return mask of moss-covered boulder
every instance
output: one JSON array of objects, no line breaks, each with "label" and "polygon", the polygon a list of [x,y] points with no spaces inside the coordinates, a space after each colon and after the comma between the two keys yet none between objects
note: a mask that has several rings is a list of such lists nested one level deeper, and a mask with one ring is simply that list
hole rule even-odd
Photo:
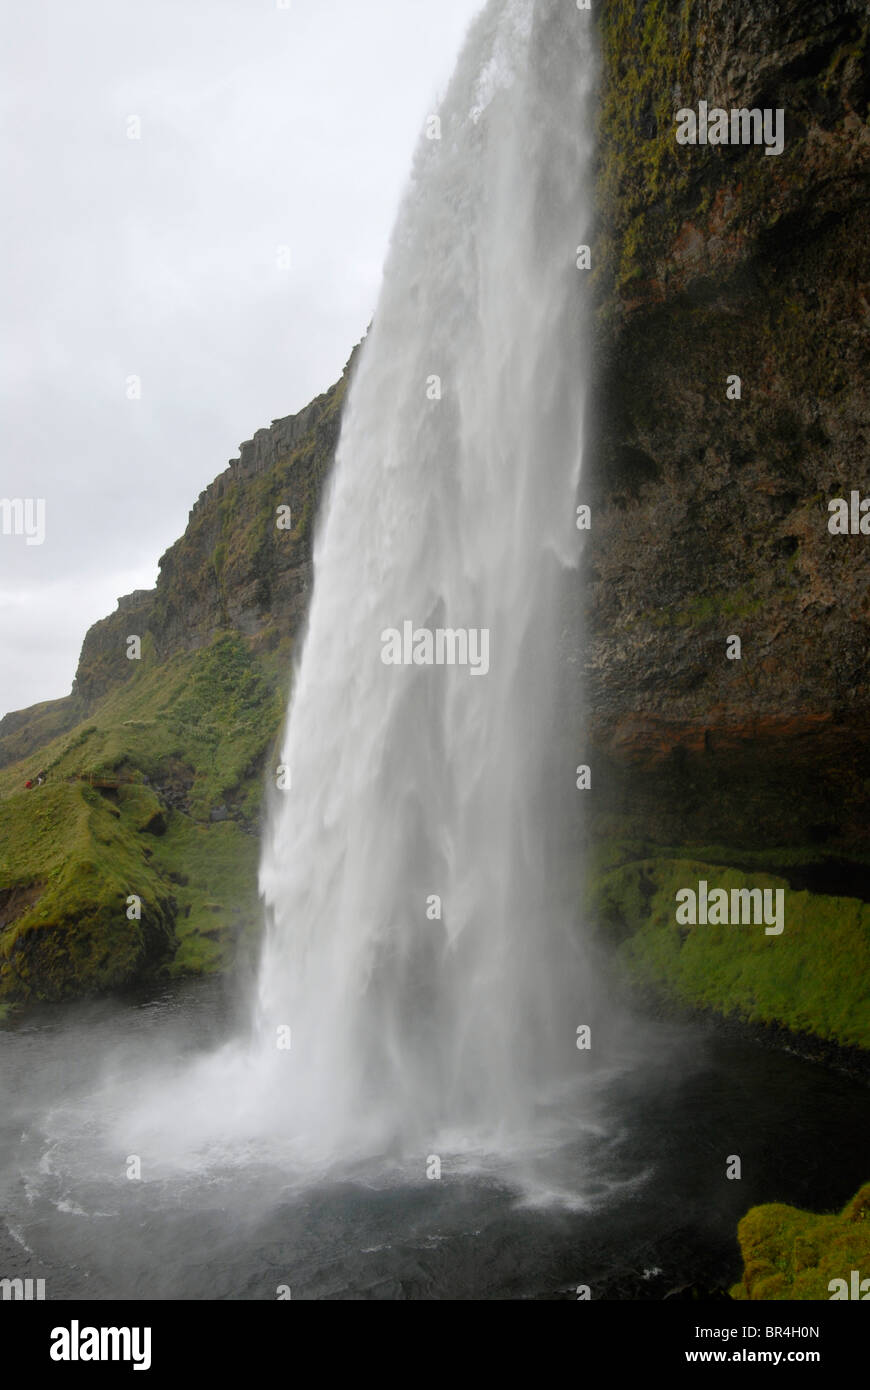
[{"label": "moss-covered boulder", "polygon": [[744,1264],[743,1278],[731,1291],[732,1298],[740,1300],[817,1300],[870,1295],[870,1282],[860,1293],[860,1282],[870,1279],[870,1182],[836,1215],[815,1215],[780,1203],[753,1207],[739,1223],[738,1236]]}]

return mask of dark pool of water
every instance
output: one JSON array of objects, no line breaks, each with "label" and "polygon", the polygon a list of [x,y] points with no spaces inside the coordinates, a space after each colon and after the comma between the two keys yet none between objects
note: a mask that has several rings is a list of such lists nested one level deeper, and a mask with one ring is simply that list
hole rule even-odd
[{"label": "dark pool of water", "polygon": [[[529,1201],[503,1173],[445,1171],[439,1183],[373,1170],[294,1191],[255,1152],[244,1168],[203,1170],[185,1181],[126,1182],[71,1166],[46,1117],[72,1098],[86,1130],[89,1083],[107,1057],[122,1053],[146,1066],[151,1052],[182,1054],[210,1049],[233,1021],[220,985],[209,983],[170,990],[159,998],[39,1010],[0,1031],[0,1277],[45,1278],[47,1298],[275,1299],[279,1286],[289,1286],[293,1299],[555,1299],[576,1297],[577,1285],[590,1285],[593,1298],[660,1299],[680,1286],[728,1287],[740,1274],[735,1226],[746,1209],[757,1202],[783,1201],[820,1210],[837,1209],[870,1177],[870,1092],[858,1083],[795,1057],[724,1039],[698,1028],[650,1027],[635,1061],[606,1084],[592,1128],[560,1154],[562,1180],[576,1177],[582,1206]],[[743,1178],[731,1182],[725,1176],[728,1155],[740,1155]]]}]

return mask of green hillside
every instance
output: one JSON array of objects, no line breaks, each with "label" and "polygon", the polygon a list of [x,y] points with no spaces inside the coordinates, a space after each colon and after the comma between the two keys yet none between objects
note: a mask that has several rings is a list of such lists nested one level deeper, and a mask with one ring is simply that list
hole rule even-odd
[{"label": "green hillside", "polygon": [[[261,801],[287,701],[294,646],[305,615],[317,503],[333,460],[353,355],[340,381],[297,416],[276,421],[241,448],[241,456],[199,497],[184,535],[162,559],[156,589],[121,598],[116,612],[89,629],[71,694],[0,719],[0,1001],[54,1000],[97,993],[154,977],[226,969],[242,947],[254,949],[261,921],[257,885]],[[141,638],[140,656],[130,659],[129,636]],[[278,526],[279,508],[289,508],[289,525]],[[44,770],[44,784],[24,787]]]},{"label": "green hillside", "polygon": [[[180,654],[159,665],[145,654],[127,683],[102,698],[84,721],[39,750],[38,766],[48,774],[44,785],[25,790],[23,783],[36,771],[32,757],[0,770],[0,999],[54,999],[117,986],[158,968],[174,973],[225,966],[243,934],[258,922],[256,887],[257,829],[267,754],[282,720],[284,661],[254,656],[240,636],[228,632],[197,653]],[[128,896],[141,898],[141,921],[127,919]],[[104,787],[87,785],[86,777],[118,783]]]}]

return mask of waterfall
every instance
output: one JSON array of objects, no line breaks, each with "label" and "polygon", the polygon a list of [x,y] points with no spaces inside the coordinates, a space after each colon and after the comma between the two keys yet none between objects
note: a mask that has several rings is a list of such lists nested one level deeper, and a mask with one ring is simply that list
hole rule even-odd
[{"label": "waterfall", "polygon": [[441,1142],[499,1144],[531,1128],[549,1089],[577,1063],[576,1026],[589,1020],[590,984],[575,925],[560,898],[550,851],[555,809],[575,770],[552,758],[560,589],[578,554],[575,514],[589,357],[585,280],[575,249],[590,238],[595,65],[590,17],[567,0],[491,0],[473,25],[446,97],[425,128],[394,232],[377,309],[352,382],[314,555],[314,581],[306,634],[297,663],[281,755],[283,787],[271,794],[260,872],[267,925],[256,1003],[256,1089],[287,1131],[327,1152],[411,1150]]},{"label": "waterfall", "polygon": [[[225,1193],[242,1225],[283,1195],[343,1176],[363,1186],[424,1183],[432,1160],[448,1159],[451,1174],[484,1172],[528,1201],[576,1207],[644,1177],[619,1159],[620,1126],[609,1113],[609,1087],[644,1045],[594,978],[578,917],[578,877],[565,854],[565,824],[576,806],[574,732],[556,706],[579,650],[563,602],[577,587],[579,481],[589,361],[588,277],[576,249],[591,240],[595,63],[590,16],[564,0],[490,0],[472,28],[444,101],[425,127],[390,249],[372,327],[358,357],[316,542],[308,625],[298,649],[277,780],[271,782],[260,870],[266,929],[255,996],[242,1032],[216,1047],[203,1038],[178,1055],[155,1033],[148,1056],[137,1060],[132,1042],[108,1058],[94,1092],[53,1106],[42,1126],[45,1170],[78,1191],[132,1157],[170,1205]],[[592,1025],[592,1052],[579,1048],[583,1025]],[[578,709],[576,682],[562,706]]]}]

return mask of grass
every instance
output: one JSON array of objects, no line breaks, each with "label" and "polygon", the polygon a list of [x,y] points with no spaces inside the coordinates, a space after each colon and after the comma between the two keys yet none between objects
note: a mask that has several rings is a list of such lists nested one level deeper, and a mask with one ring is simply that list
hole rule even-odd
[{"label": "grass", "polygon": [[[116,987],[154,968],[174,974],[226,968],[242,935],[259,919],[256,889],[257,825],[266,759],[280,726],[284,705],[277,662],[260,661],[240,636],[226,632],[198,652],[179,654],[160,666],[143,648],[143,662],[125,684],[110,691],[81,723],[0,774],[0,884],[10,920],[0,932],[0,998],[59,998]],[[115,792],[102,793],[70,778],[97,771],[131,778]],[[27,791],[22,786],[38,762],[49,771],[46,785]],[[127,920],[126,903],[132,893],[142,898],[142,922]],[[185,812],[168,809],[166,795],[185,798]],[[221,805],[233,819],[213,823],[209,815]]]},{"label": "grass", "polygon": [[[777,1024],[846,1046],[870,1048],[870,1024],[864,982],[870,975],[870,906],[856,899],[792,891],[784,879],[758,869],[727,867],[704,858],[639,858],[616,867],[601,866],[590,875],[586,909],[614,951],[617,964],[634,986],[649,989],[674,1004],[711,1011],[749,1023]],[[696,886],[702,878],[715,888],[782,888],[785,892],[785,925],[781,936],[767,936],[762,926],[722,925],[678,926],[675,914],[677,889]],[[793,863],[808,862],[807,851],[788,855]]]},{"label": "grass", "polygon": [[167,834],[155,848],[155,861],[173,883],[178,906],[176,929],[178,946],[168,970],[169,975],[198,974],[226,968],[231,962],[242,936],[255,937],[260,918],[256,881],[259,847],[258,839],[231,822],[205,826],[173,812]]},{"label": "grass", "polygon": [[[129,682],[106,695],[83,721],[27,758],[0,770],[0,794],[4,799],[22,794],[24,784],[38,761],[48,770],[50,784],[81,773],[121,773],[156,783],[174,779],[190,780],[190,815],[201,819],[249,780],[274,738],[284,709],[284,694],[278,690],[275,677],[236,634],[225,633],[201,651],[179,654],[163,664],[145,659]],[[38,788],[31,795],[43,797],[46,788]]]},{"label": "grass", "polygon": [[[82,784],[53,784],[0,802],[0,876],[7,904],[24,906],[0,935],[0,997],[52,999],[118,986],[168,953],[172,947],[174,908],[170,886],[151,865],[150,834],[136,828],[135,821],[142,818],[143,802],[131,799],[129,815],[108,797]],[[134,895],[141,900],[141,919],[127,918],[128,899]]]}]

